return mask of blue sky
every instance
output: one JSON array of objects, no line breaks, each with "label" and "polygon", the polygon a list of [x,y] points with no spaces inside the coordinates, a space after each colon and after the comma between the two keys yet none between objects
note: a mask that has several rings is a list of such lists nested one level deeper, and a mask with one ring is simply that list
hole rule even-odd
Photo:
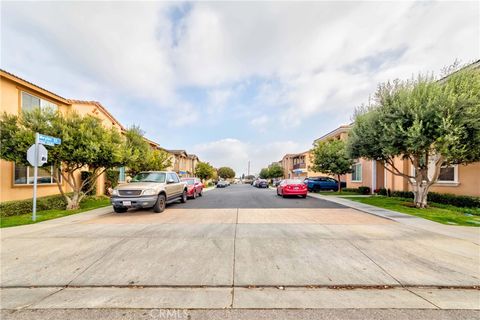
[{"label": "blue sky", "polygon": [[342,124],[349,123],[355,107],[367,102],[378,83],[397,78],[407,78],[419,72],[437,72],[457,59],[465,63],[480,58],[480,2],[325,2],[318,2],[90,2],[3,2],[1,13],[1,68],[68,98],[101,101],[124,126],[140,125],[148,137],[166,148],[184,149],[217,166],[232,166],[239,174],[244,173],[249,159],[254,172],[285,154],[304,151],[310,148],[313,140]]}]

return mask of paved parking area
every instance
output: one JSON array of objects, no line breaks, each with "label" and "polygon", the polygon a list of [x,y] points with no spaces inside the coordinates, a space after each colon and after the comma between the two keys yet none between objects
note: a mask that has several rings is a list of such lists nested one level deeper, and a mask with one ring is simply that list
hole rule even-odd
[{"label": "paved parking area", "polygon": [[[278,199],[277,208],[235,208],[235,189],[254,198],[259,196],[276,198],[274,190],[260,190],[247,186],[231,186],[229,202],[221,208],[204,208],[204,203],[221,198],[223,190],[208,191],[203,198],[188,201],[187,206],[173,204],[161,215],[146,210],[115,214],[108,208],[33,225],[2,230],[1,266],[2,309],[28,308],[115,308],[119,307],[144,308],[411,308],[479,309],[480,296],[480,248],[476,243],[449,237],[337,205],[314,199]],[[308,203],[306,207],[291,208],[280,204],[284,201]]]}]

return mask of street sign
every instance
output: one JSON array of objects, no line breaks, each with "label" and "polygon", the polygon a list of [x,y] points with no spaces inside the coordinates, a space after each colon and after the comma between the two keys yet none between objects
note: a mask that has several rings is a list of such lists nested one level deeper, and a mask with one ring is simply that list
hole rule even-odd
[{"label": "street sign", "polygon": [[33,166],[38,166],[40,167],[48,161],[48,151],[43,145],[39,144],[38,147],[38,154],[37,159],[35,156],[36,152],[35,148],[36,144],[34,144],[28,149],[27,154],[27,159],[29,163]]},{"label": "street sign", "polygon": [[39,141],[37,141],[41,144],[52,146],[56,145],[61,144],[61,139],[59,138],[49,136],[45,135],[39,134]]},{"label": "street sign", "polygon": [[46,163],[48,159],[48,152],[44,145],[54,146],[61,144],[61,139],[59,138],[49,136],[40,134],[37,132],[35,135],[35,144],[30,147],[27,152],[27,159],[34,168],[33,198],[32,219],[34,221],[36,221],[36,208],[38,176],[38,167]]}]

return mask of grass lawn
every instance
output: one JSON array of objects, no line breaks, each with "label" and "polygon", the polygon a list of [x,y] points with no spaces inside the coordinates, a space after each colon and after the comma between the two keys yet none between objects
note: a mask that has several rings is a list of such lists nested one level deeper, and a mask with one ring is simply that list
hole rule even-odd
[{"label": "grass lawn", "polygon": [[435,203],[428,203],[429,207],[425,209],[420,209],[413,207],[413,200],[400,198],[379,196],[371,196],[373,197],[355,198],[348,197],[349,200],[363,203],[391,210],[412,215],[449,225],[470,226],[480,227],[480,208],[464,208]]},{"label": "grass lawn", "polygon": [[312,192],[312,193],[329,196],[344,196],[357,195],[355,196],[361,195],[361,194],[354,192],[347,191],[343,191],[340,193],[339,193],[335,191],[321,191],[319,192]]},{"label": "grass lawn", "polygon": [[[79,213],[90,210],[110,205],[110,200],[106,196],[101,198],[90,198],[86,200],[81,203],[81,208],[76,210],[53,210],[37,211],[37,218],[36,222],[40,222]],[[0,223],[0,227],[3,228],[35,223],[32,220],[32,214],[24,214],[22,215],[5,217],[1,217]]]}]

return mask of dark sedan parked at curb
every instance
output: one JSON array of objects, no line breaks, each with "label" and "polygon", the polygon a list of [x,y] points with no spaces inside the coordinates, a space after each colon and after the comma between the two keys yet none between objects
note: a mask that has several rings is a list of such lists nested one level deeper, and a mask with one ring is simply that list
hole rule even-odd
[{"label": "dark sedan parked at curb", "polygon": [[194,199],[198,196],[202,196],[203,194],[203,190],[204,186],[200,179],[196,178],[182,178],[181,181],[185,182],[187,185],[187,196],[190,198]]},{"label": "dark sedan parked at curb", "polygon": [[307,188],[305,184],[300,180],[296,179],[287,179],[281,181],[277,188],[277,195],[282,196],[285,198],[287,196],[300,196],[304,198],[308,197],[307,196]]},{"label": "dark sedan parked at curb", "polygon": [[255,186],[259,188],[268,188],[269,185],[267,180],[263,179],[262,179],[258,180],[258,181]]},{"label": "dark sedan parked at curb", "polygon": [[225,181],[221,180],[220,182],[219,180],[216,186],[218,188],[224,188],[228,186],[229,184],[228,185],[227,181]]}]

